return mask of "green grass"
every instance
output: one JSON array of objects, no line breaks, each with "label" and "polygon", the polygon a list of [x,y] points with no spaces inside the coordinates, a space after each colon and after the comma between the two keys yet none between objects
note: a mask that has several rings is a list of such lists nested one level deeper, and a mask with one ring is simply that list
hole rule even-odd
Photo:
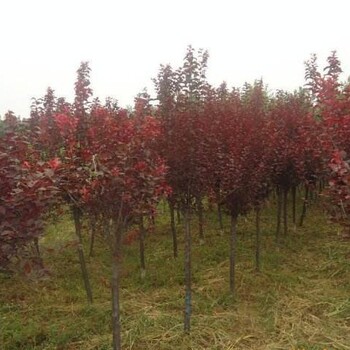
[{"label": "green grass", "polygon": [[[262,273],[255,272],[254,259],[254,221],[252,216],[240,219],[237,267],[237,295],[234,300],[228,290],[229,263],[228,258],[228,231],[229,219],[225,218],[226,232],[223,236],[219,234],[215,213],[206,212],[206,243],[200,246],[196,228],[197,222],[193,220],[193,305],[192,330],[190,335],[183,334],[183,234],[180,224],[179,241],[180,254],[178,260],[173,260],[171,242],[166,215],[161,216],[157,222],[156,231],[147,237],[146,243],[147,275],[143,281],[140,276],[138,257],[138,242],[124,246],[123,274],[121,284],[122,340],[124,349],[229,349],[246,349],[259,350],[296,349],[311,350],[350,349],[350,265],[349,242],[341,241],[336,227],[327,222],[320,209],[313,207],[310,211],[303,228],[296,231],[291,230],[281,246],[276,246],[274,239],[275,219],[274,205],[264,210],[262,217]],[[75,238],[72,223],[66,216],[59,221],[48,226],[46,236],[40,241],[46,266],[52,275],[44,279],[18,274],[10,277],[0,274],[0,349],[6,350],[23,349],[85,349],[111,349],[111,313],[109,280],[110,274],[110,255],[108,247],[101,236],[97,241],[94,257],[87,260],[94,294],[94,305],[87,306],[77,255],[74,246]]]}]

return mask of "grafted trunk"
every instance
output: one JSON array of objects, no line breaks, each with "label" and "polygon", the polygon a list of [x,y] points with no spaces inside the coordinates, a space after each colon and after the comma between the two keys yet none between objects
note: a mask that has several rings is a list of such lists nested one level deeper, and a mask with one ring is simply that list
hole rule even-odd
[{"label": "grafted trunk", "polygon": [[88,302],[91,303],[93,302],[92,291],[88,274],[86,264],[83,248],[83,243],[81,231],[81,212],[79,208],[75,207],[72,208],[73,213],[73,217],[75,226],[75,231],[79,241],[78,248],[78,252],[79,260],[81,268],[83,280]]}]

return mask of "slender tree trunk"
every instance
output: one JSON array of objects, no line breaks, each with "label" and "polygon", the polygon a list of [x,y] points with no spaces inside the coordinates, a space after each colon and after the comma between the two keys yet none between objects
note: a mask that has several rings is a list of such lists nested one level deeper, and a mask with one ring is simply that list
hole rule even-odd
[{"label": "slender tree trunk", "polygon": [[297,188],[296,186],[292,186],[292,215],[293,229],[295,233],[297,228],[296,221],[296,200]]},{"label": "slender tree trunk", "polygon": [[171,222],[171,229],[173,244],[173,252],[174,258],[177,258],[178,254],[177,241],[177,234],[175,220],[175,211],[174,204],[169,201],[169,205]]},{"label": "slender tree trunk", "polygon": [[177,215],[177,223],[178,225],[181,224],[181,212],[179,208],[178,207],[176,211]]},{"label": "slender tree trunk", "polygon": [[237,216],[232,214],[231,215],[231,229],[230,250],[230,290],[233,295],[235,295],[235,267],[236,263],[237,235]]},{"label": "slender tree trunk", "polygon": [[284,236],[287,236],[288,232],[288,206],[287,202],[288,198],[288,189],[283,189],[283,216],[284,232]]},{"label": "slender tree trunk", "polygon": [[293,186],[292,189],[292,221],[295,226],[296,224],[296,186]]},{"label": "slender tree trunk", "polygon": [[32,245],[34,257],[36,263],[38,267],[43,268],[44,268],[44,265],[43,260],[41,254],[39,243],[39,238],[37,237],[36,236],[33,240],[33,245]]},{"label": "slender tree trunk", "polygon": [[93,252],[94,246],[94,244],[96,232],[96,218],[97,217],[93,216],[90,221],[91,229],[90,244],[89,253],[89,257],[91,257],[95,254]]},{"label": "slender tree trunk", "polygon": [[323,190],[323,182],[324,181],[320,180],[318,186],[319,184],[318,189],[318,193],[321,194]]},{"label": "slender tree trunk", "polygon": [[276,242],[279,243],[280,243],[281,224],[282,211],[283,199],[282,195],[282,191],[280,187],[277,187],[277,218],[276,237]]},{"label": "slender tree trunk", "polygon": [[141,279],[144,279],[146,275],[145,255],[145,230],[143,217],[142,215],[140,219],[139,229],[139,233],[140,253],[140,259],[141,275]]},{"label": "slender tree trunk", "polygon": [[220,233],[223,234],[224,228],[223,221],[222,210],[222,206],[219,202],[217,206],[218,213],[218,217],[219,223]]},{"label": "slender tree trunk", "polygon": [[303,223],[306,216],[308,202],[309,194],[309,186],[307,185],[305,185],[305,195],[303,203],[302,213],[300,219],[299,226],[303,226]]},{"label": "slender tree trunk", "polygon": [[120,222],[118,222],[114,233],[114,237],[112,259],[112,278],[111,282],[112,292],[112,316],[113,338],[113,350],[121,350],[121,332],[120,317],[119,288],[120,284],[121,258],[121,239],[124,228],[122,226]]},{"label": "slender tree trunk", "polygon": [[82,274],[83,279],[88,302],[91,303],[93,302],[92,291],[88,274],[85,259],[83,248],[83,244],[81,230],[81,212],[79,208],[75,207],[73,207],[73,215],[75,227],[75,231],[77,236],[79,240],[78,249],[78,253]]},{"label": "slender tree trunk", "polygon": [[256,210],[256,255],[256,271],[259,272],[260,272],[260,268],[261,264],[260,265],[261,240],[260,221],[260,207],[257,207]]},{"label": "slender tree trunk", "polygon": [[219,225],[220,233],[222,236],[224,232],[223,217],[222,212],[221,195],[220,186],[218,183],[217,188],[216,194],[217,204],[217,210]]},{"label": "slender tree trunk", "polygon": [[199,227],[198,226],[199,232],[200,244],[204,244],[204,228],[203,230],[204,224],[203,211],[203,207],[202,198],[198,197],[197,200],[198,217]]},{"label": "slender tree trunk", "polygon": [[37,258],[41,259],[41,254],[39,245],[39,241],[38,237],[36,237],[33,242],[34,242],[35,253],[37,256]]},{"label": "slender tree trunk", "polygon": [[190,224],[190,208],[188,203],[185,209],[185,218],[184,216],[185,224],[185,304],[184,325],[184,329],[185,333],[190,333],[190,323],[192,307],[191,300],[192,295],[191,290],[191,282],[192,278],[191,273],[191,248],[192,244]]},{"label": "slender tree trunk", "polygon": [[151,218],[151,220],[153,228],[155,228],[156,222],[156,220],[155,215],[152,215]]}]

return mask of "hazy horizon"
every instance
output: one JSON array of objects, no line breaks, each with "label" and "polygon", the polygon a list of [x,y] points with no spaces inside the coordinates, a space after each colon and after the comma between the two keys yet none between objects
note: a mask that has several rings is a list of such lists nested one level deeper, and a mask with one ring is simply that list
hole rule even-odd
[{"label": "hazy horizon", "polygon": [[103,100],[107,95],[116,98],[121,106],[133,104],[134,97],[145,87],[152,93],[153,89],[152,78],[156,77],[160,64],[170,64],[175,68],[181,64],[188,45],[209,50],[210,55],[207,74],[208,82],[216,86],[225,80],[229,86],[242,86],[244,82],[250,82],[262,78],[271,90],[281,89],[294,90],[304,84],[304,61],[309,59],[311,53],[318,54],[320,68],[325,67],[325,58],[336,49],[344,71],[344,80],[350,73],[350,47],[347,43],[348,37],[347,19],[350,5],[344,0],[336,0],[331,3],[324,1],[283,1],[272,0],[226,1],[222,0],[202,2],[196,0],[188,1],[115,1],[105,0],[85,2],[81,0],[69,1],[13,0],[0,3],[1,14],[0,29],[3,50],[0,60],[0,116],[10,109],[22,117],[28,117],[32,97],[42,97],[49,86],[55,90],[56,96],[64,96],[71,102],[74,97],[74,85],[77,70],[81,61],[89,61],[91,69],[91,85],[95,96]]}]

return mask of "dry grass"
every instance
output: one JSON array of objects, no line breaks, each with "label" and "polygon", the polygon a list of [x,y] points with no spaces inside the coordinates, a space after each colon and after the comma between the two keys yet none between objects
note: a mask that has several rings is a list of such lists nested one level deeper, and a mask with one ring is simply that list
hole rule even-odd
[{"label": "dry grass", "polygon": [[[275,245],[273,237],[274,224],[273,209],[266,209],[263,218],[263,271],[257,274],[254,269],[253,254],[254,242],[252,220],[241,220],[238,255],[237,278],[237,295],[235,301],[228,291],[228,237],[217,233],[215,217],[208,213],[206,245],[201,245],[195,240],[193,250],[193,306],[192,329],[190,336],[183,333],[183,260],[181,254],[177,262],[172,259],[171,242],[165,222],[160,221],[156,232],[147,239],[147,259],[148,267],[146,279],[141,281],[138,269],[138,244],[126,246],[121,300],[123,348],[136,350],[159,349],[214,349],[271,350],[286,349],[315,350],[350,349],[350,278],[349,243],[340,240],[334,227],[328,223],[318,209],[314,208],[303,229],[291,234],[280,248]],[[64,248],[64,242],[74,240],[72,225],[67,219],[56,225],[51,225],[47,236],[42,242],[44,247],[54,248],[53,252],[45,251],[46,263],[53,275],[47,280],[31,280],[19,275],[8,278],[1,276],[0,299],[0,348],[5,350],[22,349],[108,350],[111,342],[109,272],[109,252],[101,239],[98,243],[95,257],[89,261],[95,300],[93,306],[86,305],[77,258],[72,247]]]}]

